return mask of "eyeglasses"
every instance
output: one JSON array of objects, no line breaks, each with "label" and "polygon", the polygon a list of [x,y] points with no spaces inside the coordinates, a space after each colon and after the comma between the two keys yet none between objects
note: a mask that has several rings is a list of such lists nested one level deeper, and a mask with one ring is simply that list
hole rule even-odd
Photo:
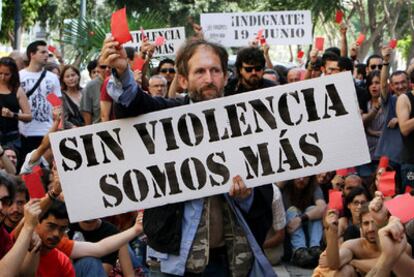
[{"label": "eyeglasses", "polygon": [[370,69],[372,70],[376,70],[374,69],[378,68],[378,70],[381,70],[383,66],[382,64],[377,64],[379,65],[370,65]]},{"label": "eyeglasses", "polygon": [[263,66],[259,65],[257,66],[243,66],[244,70],[249,73],[251,73],[254,69],[257,73],[257,71],[261,71],[263,70]]},{"label": "eyeglasses", "polygon": [[164,68],[159,70],[161,71],[159,72],[164,73],[171,73],[172,74],[176,72],[174,68]]},{"label": "eyeglasses", "polygon": [[356,201],[352,201],[352,204],[356,206],[362,205],[361,206],[365,204],[366,202],[367,201],[362,201],[354,200]]},{"label": "eyeglasses", "polygon": [[1,197],[0,201],[3,207],[4,206],[10,206],[12,203],[12,199],[8,196],[6,196],[2,198]]}]

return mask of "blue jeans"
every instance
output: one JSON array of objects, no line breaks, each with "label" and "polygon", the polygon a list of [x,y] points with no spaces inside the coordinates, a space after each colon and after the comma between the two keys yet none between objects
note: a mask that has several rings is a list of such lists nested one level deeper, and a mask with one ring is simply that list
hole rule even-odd
[{"label": "blue jeans", "polygon": [[74,263],[75,272],[77,277],[83,277],[81,276],[90,277],[95,277],[107,276],[100,259],[92,257],[85,257],[78,260]]},{"label": "blue jeans", "polygon": [[[305,248],[309,247],[320,246],[320,242],[322,238],[323,228],[322,222],[319,218],[319,220],[310,220],[301,226],[297,229],[290,235],[292,248],[294,251],[300,248]],[[287,220],[287,224],[294,218],[302,214],[300,210],[293,206],[291,206],[286,212]],[[305,232],[303,228],[307,228],[307,232],[309,240],[309,243],[307,243]],[[311,209],[315,208],[315,206],[309,206],[304,212],[308,211]]]}]

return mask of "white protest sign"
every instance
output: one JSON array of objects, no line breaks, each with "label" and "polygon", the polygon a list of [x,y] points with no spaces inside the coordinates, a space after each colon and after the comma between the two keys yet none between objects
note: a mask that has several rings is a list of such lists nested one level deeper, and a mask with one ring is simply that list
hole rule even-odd
[{"label": "white protest sign", "polygon": [[287,85],[275,87],[149,113],[134,118],[112,121],[51,134],[51,142],[71,222],[85,220],[173,203],[228,192],[234,176],[240,175],[248,187],[271,183],[367,163],[370,158],[351,73],[343,73]]},{"label": "white protest sign", "polygon": [[[154,53],[154,57],[165,56],[170,56],[175,55],[180,47],[186,40],[184,27],[177,27],[173,28],[154,29],[144,30],[145,35],[151,43],[154,43],[157,37],[162,36],[165,38],[165,42],[162,46],[157,46]],[[133,40],[130,42],[124,44],[124,46],[128,46],[133,47],[138,51],[141,45],[142,41],[142,31],[131,31],[131,33]]]},{"label": "white protest sign", "polygon": [[235,47],[248,46],[248,43],[256,37],[259,30],[263,30],[263,35],[269,45],[275,45],[312,44],[312,28],[311,15],[310,11],[281,11],[279,12],[257,12],[235,13],[213,13],[201,14],[201,25],[203,29],[205,39],[216,42],[228,47]]}]

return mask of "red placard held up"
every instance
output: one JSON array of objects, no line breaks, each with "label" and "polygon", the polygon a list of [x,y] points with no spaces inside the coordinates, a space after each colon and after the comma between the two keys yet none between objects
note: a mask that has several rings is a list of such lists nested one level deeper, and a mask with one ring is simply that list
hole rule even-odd
[{"label": "red placard held up", "polygon": [[397,39],[392,39],[391,41],[390,39],[389,46],[390,48],[395,49],[397,45],[398,41]]},{"label": "red placard held up", "polygon": [[394,171],[384,171],[379,178],[378,183],[378,190],[382,192],[385,197],[389,196],[393,197],[396,193],[395,192],[395,176],[396,172]]},{"label": "red placard held up", "polygon": [[339,9],[336,13],[336,17],[335,20],[337,24],[341,24],[343,19],[344,13],[340,10]]},{"label": "red placard held up", "polygon": [[343,203],[342,192],[338,190],[334,190],[333,189],[329,190],[329,196],[328,209],[334,209],[338,211],[342,211],[343,209]]},{"label": "red placard held up", "polygon": [[365,39],[365,35],[364,34],[360,33],[356,41],[356,44],[359,46],[362,44]]},{"label": "red placard held up", "polygon": [[407,193],[401,196],[398,196],[390,200],[385,202],[384,204],[389,211],[391,215],[398,217],[401,221],[404,224],[414,218],[414,197]]},{"label": "red placard held up", "polygon": [[53,107],[60,107],[62,104],[62,100],[53,93],[49,93],[46,98],[47,98],[47,99]]},{"label": "red placard held up", "polygon": [[27,188],[29,192],[30,198],[41,198],[46,195],[45,194],[45,190],[43,186],[43,184],[41,180],[41,177],[43,173],[40,167],[41,166],[35,166],[32,171],[31,173],[26,174],[22,175],[22,178],[25,183]]},{"label": "red placard held up", "polygon": [[113,38],[121,44],[125,43],[132,40],[132,37],[129,31],[126,13],[126,9],[125,7],[113,13],[111,19],[111,31]]},{"label": "red placard held up", "polygon": [[323,51],[324,47],[324,37],[316,37],[315,40],[315,48],[319,51]]}]

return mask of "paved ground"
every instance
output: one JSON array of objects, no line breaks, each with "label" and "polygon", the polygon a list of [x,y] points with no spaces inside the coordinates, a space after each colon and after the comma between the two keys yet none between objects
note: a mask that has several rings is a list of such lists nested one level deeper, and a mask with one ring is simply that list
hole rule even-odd
[{"label": "paved ground", "polygon": [[312,275],[313,270],[305,269],[300,268],[287,263],[282,263],[281,265],[273,267],[278,276],[279,277],[308,277]]}]

